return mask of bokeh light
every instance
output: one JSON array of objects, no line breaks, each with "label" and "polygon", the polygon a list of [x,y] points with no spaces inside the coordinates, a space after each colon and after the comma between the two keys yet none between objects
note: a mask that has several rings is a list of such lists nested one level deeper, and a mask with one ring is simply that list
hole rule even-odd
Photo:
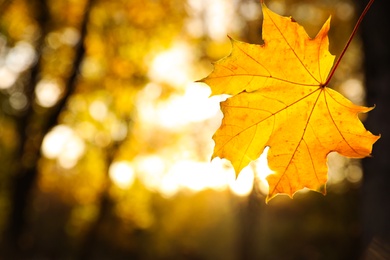
[{"label": "bokeh light", "polygon": [[130,162],[122,161],[118,161],[120,162],[115,162],[110,165],[109,172],[110,179],[112,180],[115,185],[123,189],[130,188],[133,183],[135,179],[135,177],[134,170]]},{"label": "bokeh light", "polygon": [[62,93],[62,87],[60,86],[58,81],[50,79],[44,79],[37,83],[37,85],[35,91],[36,100],[39,105],[46,108],[54,106],[58,101]]},{"label": "bokeh light", "polygon": [[74,167],[85,151],[85,146],[84,142],[81,138],[76,135],[72,128],[64,125],[58,125],[51,130],[45,137],[42,144],[42,151],[44,156],[50,159],[57,159],[60,165],[64,168],[70,168]]}]

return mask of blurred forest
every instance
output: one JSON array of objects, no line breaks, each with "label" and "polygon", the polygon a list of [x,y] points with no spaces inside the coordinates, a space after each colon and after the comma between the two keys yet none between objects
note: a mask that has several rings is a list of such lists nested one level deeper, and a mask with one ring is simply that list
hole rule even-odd
[{"label": "blurred forest", "polygon": [[[258,0],[0,0],[0,259],[299,259],[358,259],[363,253],[362,191],[363,173],[361,162],[330,154],[328,196],[306,191],[297,194],[293,200],[281,195],[265,206],[266,184],[263,180],[269,172],[263,157],[245,169],[236,181],[230,163],[217,158],[210,162],[213,146],[212,135],[219,126],[221,118],[219,103],[225,97],[210,97],[209,87],[195,81],[204,77],[213,69],[211,63],[229,54],[231,46],[227,36],[251,43],[261,43],[261,7]],[[353,0],[267,0],[266,5],[278,14],[291,16],[306,28],[312,38],[331,14],[330,52],[339,55],[361,11]],[[357,104],[365,104],[362,38],[356,36],[330,84]]]}]

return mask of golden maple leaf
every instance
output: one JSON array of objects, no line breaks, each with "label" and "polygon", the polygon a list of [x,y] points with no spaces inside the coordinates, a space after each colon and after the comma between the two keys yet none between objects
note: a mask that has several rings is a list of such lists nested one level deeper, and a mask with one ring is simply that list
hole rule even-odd
[{"label": "golden maple leaf", "polygon": [[311,39],[300,25],[288,17],[280,16],[270,10],[262,2],[263,16],[263,45],[248,44],[231,39],[232,51],[230,55],[215,63],[213,72],[201,81],[209,85],[213,95],[228,94],[233,95],[221,104],[221,109],[224,115],[221,126],[213,136],[215,143],[213,158],[218,157],[230,160],[237,174],[252,161],[258,158],[266,146],[270,147],[268,154],[268,164],[273,173],[267,177],[269,188],[268,201],[278,194],[286,194],[292,197],[295,192],[305,187],[325,194],[327,177],[327,155],[334,151],[347,157],[362,158],[370,155],[373,144],[380,138],[367,131],[359,119],[357,114],[367,112],[373,109],[355,105],[337,92],[325,86],[335,58],[328,50],[329,42],[327,35],[330,27],[330,17],[325,23],[315,38]]}]

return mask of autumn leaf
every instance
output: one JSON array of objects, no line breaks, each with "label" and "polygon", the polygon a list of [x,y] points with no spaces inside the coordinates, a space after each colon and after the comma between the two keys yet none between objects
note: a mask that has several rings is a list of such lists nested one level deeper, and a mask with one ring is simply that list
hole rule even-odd
[{"label": "autumn leaf", "polygon": [[231,39],[232,51],[230,55],[215,63],[213,72],[201,81],[209,85],[213,95],[228,94],[232,96],[220,104],[224,117],[221,125],[213,137],[215,144],[213,158],[218,157],[230,160],[237,174],[252,161],[258,159],[265,147],[269,146],[268,159],[269,166],[274,173],[268,176],[269,190],[268,201],[278,194],[286,194],[292,197],[294,193],[303,188],[308,188],[325,194],[327,177],[327,155],[334,151],[351,158],[362,158],[370,155],[373,144],[380,138],[367,131],[358,117],[358,113],[366,113],[372,109],[354,104],[337,92],[327,87],[328,77],[332,69],[335,57],[329,51],[328,32],[330,28],[330,17],[325,23],[315,38],[311,39],[300,25],[288,17],[279,16],[270,10],[262,3],[263,17],[263,45],[248,44]]}]

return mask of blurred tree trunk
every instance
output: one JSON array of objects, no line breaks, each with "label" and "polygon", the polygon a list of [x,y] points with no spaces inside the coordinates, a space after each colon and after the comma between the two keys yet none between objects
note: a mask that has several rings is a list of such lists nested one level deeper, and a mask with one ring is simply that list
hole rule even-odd
[{"label": "blurred tree trunk", "polygon": [[93,259],[97,257],[94,253],[101,253],[95,247],[99,247],[99,243],[101,243],[102,237],[101,231],[106,221],[108,222],[112,216],[111,215],[112,211],[113,213],[114,202],[109,194],[110,192],[111,181],[109,177],[109,167],[113,162],[116,154],[120,146],[121,142],[119,143],[115,143],[110,147],[106,151],[106,173],[104,183],[104,187],[100,195],[99,200],[99,213],[94,221],[89,226],[85,236],[80,244],[78,255],[76,258],[81,260],[86,259]]},{"label": "blurred tree trunk", "polygon": [[259,259],[258,240],[259,228],[261,217],[261,212],[264,210],[262,206],[263,205],[260,199],[265,199],[258,196],[258,181],[256,178],[255,180],[252,191],[248,197],[242,199],[239,204],[239,220],[238,249],[238,253],[239,259],[244,260]]},{"label": "blurred tree trunk", "polygon": [[43,48],[45,35],[47,34],[50,17],[48,7],[46,1],[42,0],[39,0],[30,2],[30,7],[32,12],[36,11],[36,20],[40,30],[40,37],[36,44],[38,58],[35,64],[30,71],[30,81],[24,86],[24,93],[27,99],[27,107],[24,112],[16,117],[19,137],[19,148],[15,157],[13,177],[11,181],[12,188],[11,207],[7,228],[6,240],[9,245],[8,249],[12,255],[16,252],[20,251],[20,247],[22,247],[22,241],[21,236],[24,227],[26,210],[29,198],[30,192],[37,176],[36,166],[40,153],[39,144],[33,141],[35,138],[39,138],[39,133],[34,129],[36,126],[31,120],[34,113],[32,102],[33,101],[35,86],[39,80],[41,60],[41,51]]},{"label": "blurred tree trunk", "polygon": [[26,226],[26,222],[28,210],[32,201],[31,196],[32,191],[38,176],[37,166],[41,155],[40,150],[44,136],[58,123],[58,118],[61,112],[64,108],[75,87],[79,68],[84,55],[84,43],[91,4],[92,0],[87,2],[85,11],[80,26],[80,41],[75,47],[75,57],[73,63],[72,69],[69,75],[63,97],[56,106],[50,109],[47,113],[39,114],[34,111],[33,105],[35,88],[41,77],[40,71],[42,50],[45,44],[45,39],[50,30],[50,15],[46,0],[37,0],[30,2],[32,9],[37,11],[37,21],[40,27],[41,31],[40,39],[37,44],[37,48],[38,60],[31,70],[30,82],[26,86],[24,90],[26,96],[28,100],[28,107],[24,113],[18,118],[18,130],[20,138],[20,147],[15,162],[17,169],[11,184],[13,185],[11,201],[11,210],[8,222],[6,236],[6,240],[9,246],[10,254],[23,251],[23,238]]},{"label": "blurred tree trunk", "polygon": [[[382,254],[384,258],[379,259],[390,259],[390,253],[389,249],[390,241],[390,144],[390,45],[390,29],[388,20],[390,7],[390,1],[375,1],[364,20],[362,26],[362,34],[365,59],[364,67],[365,69],[367,93],[367,102],[368,106],[376,105],[376,108],[368,114],[368,118],[365,122],[368,129],[375,134],[381,134],[381,139],[374,145],[373,158],[367,158],[363,160],[364,178],[362,191],[363,213],[363,243],[367,248],[367,259],[370,259],[370,252],[377,251],[376,254]],[[387,248],[387,253],[383,250],[376,249],[375,244],[381,241],[381,247]],[[361,11],[369,0],[359,0]]]}]

